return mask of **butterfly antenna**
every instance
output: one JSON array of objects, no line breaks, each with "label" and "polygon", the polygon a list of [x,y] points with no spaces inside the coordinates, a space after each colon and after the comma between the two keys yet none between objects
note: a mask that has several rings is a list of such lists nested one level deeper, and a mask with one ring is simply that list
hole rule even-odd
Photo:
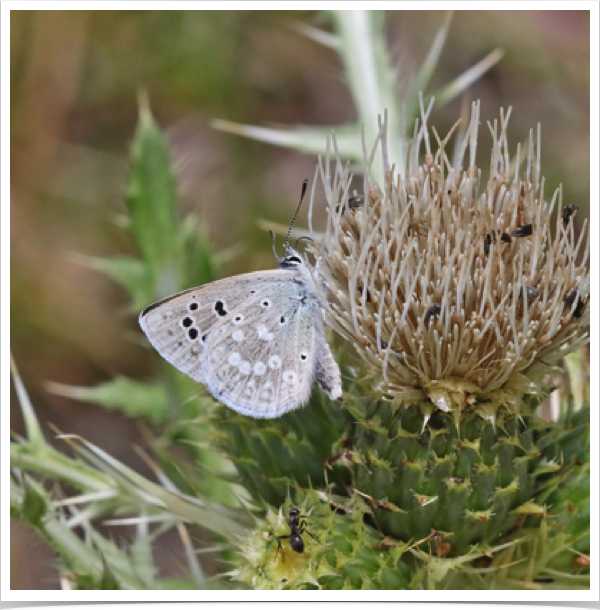
[{"label": "butterfly antenna", "polygon": [[302,240],[306,240],[310,241],[314,243],[314,239],[312,237],[308,236],[301,236],[296,240],[294,248],[297,249],[298,247],[299,242]]},{"label": "butterfly antenna", "polygon": [[274,255],[277,260],[280,260],[276,251],[276,239],[275,235],[273,231],[269,229],[269,232],[271,236],[272,240],[272,248]]},{"label": "butterfly antenna", "polygon": [[284,243],[284,247],[289,244],[289,239],[291,232],[293,226],[296,220],[306,192],[307,188],[308,180],[304,178],[302,185],[301,197],[294,216],[292,221],[289,227],[285,242]]}]

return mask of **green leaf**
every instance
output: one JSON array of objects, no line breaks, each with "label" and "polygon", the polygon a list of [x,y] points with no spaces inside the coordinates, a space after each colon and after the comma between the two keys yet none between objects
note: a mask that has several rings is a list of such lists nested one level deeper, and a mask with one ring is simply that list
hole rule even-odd
[{"label": "green leaf", "polygon": [[501,49],[495,49],[483,59],[468,69],[462,74],[454,79],[435,94],[436,106],[440,107],[449,102],[467,90],[469,86],[478,80],[497,63],[503,58],[505,52]]},{"label": "green leaf", "polygon": [[73,459],[45,444],[41,445],[22,440],[10,444],[10,453],[11,467],[31,471],[44,476],[66,482],[86,492],[100,492],[106,490],[110,485],[110,479],[105,475],[84,464],[79,460]]},{"label": "green leaf", "polygon": [[231,540],[238,536],[244,536],[247,532],[247,526],[242,522],[249,521],[247,516],[241,509],[235,509],[212,503],[165,488],[148,480],[123,464],[98,447],[74,435],[62,435],[63,439],[69,441],[76,452],[93,466],[109,475],[114,483],[123,493],[142,501],[148,506],[160,509],[181,520],[198,524]]},{"label": "green leaf", "polygon": [[18,485],[15,480],[10,479],[11,489],[11,516],[22,520],[33,527],[39,526],[47,509],[46,499],[41,490],[38,490],[38,485],[28,477],[23,477],[21,486]]},{"label": "green leaf", "polygon": [[11,354],[10,365],[15,390],[23,417],[29,443],[39,448],[45,446],[45,441],[38,421],[34,410],[24,385],[21,379]]},{"label": "green leaf", "polygon": [[[41,485],[31,481],[31,485],[47,507],[42,519],[37,519],[35,524],[30,523],[38,534],[59,554],[74,578],[76,584],[79,588],[104,589],[136,589],[154,588],[151,583],[144,582],[131,566],[126,553],[105,539],[102,539],[102,551],[100,555],[93,546],[79,537],[68,525],[66,521],[58,516],[56,509],[54,509],[50,498]],[[17,512],[24,503],[26,492],[24,488],[11,481],[11,510]],[[97,544],[102,537],[91,529],[90,523],[83,523],[84,527],[90,534]]]},{"label": "green leaf", "polygon": [[90,265],[94,268],[105,273],[120,284],[128,293],[132,301],[132,308],[135,310],[140,310],[147,306],[156,296],[150,267],[144,261],[128,258],[115,258],[109,259],[95,258],[90,260]]},{"label": "green leaf", "polygon": [[[331,12],[336,33],[339,39],[338,51],[346,73],[346,78],[358,113],[358,124],[364,126],[365,141],[371,143],[375,141],[379,130],[377,120],[387,109],[389,133],[393,135],[388,141],[390,164],[396,164],[397,168],[404,168],[403,131],[403,121],[400,101],[397,90],[396,71],[393,66],[387,47],[385,32],[385,15],[383,11],[363,10]],[[376,182],[383,184],[383,172],[377,163],[372,169]]]},{"label": "green leaf", "polygon": [[150,267],[153,279],[160,281],[161,276],[172,261],[176,248],[176,240],[177,230],[174,209],[176,198],[176,186],[171,170],[167,141],[160,131],[149,109],[146,101],[142,99],[140,105],[139,119],[130,154],[130,173],[126,196],[126,201],[130,217],[130,229],[144,260]]},{"label": "green leaf", "polygon": [[272,128],[239,124],[219,119],[215,119],[210,122],[212,127],[219,130],[280,146],[293,149],[306,154],[323,154],[326,140],[331,136],[332,130],[335,130],[337,149],[341,157],[353,160],[357,163],[362,163],[363,155],[361,142],[360,127],[354,124],[310,128],[306,127],[289,128],[285,127],[279,128]]},{"label": "green leaf", "polygon": [[149,384],[121,377],[117,377],[94,387],[81,387],[71,386],[50,382],[46,384],[49,390],[57,394],[78,400],[102,405],[106,407],[119,410],[129,417],[146,417],[153,422],[163,421],[167,414],[167,393],[162,383]]},{"label": "green leaf", "polygon": [[432,43],[427,56],[416,75],[405,98],[408,108],[407,114],[409,123],[417,118],[419,111],[419,92],[425,92],[436,68],[443,48],[446,41],[449,28],[453,15],[453,11],[448,11],[445,15],[443,24],[439,29]]},{"label": "green leaf", "polygon": [[179,233],[180,263],[182,281],[177,290],[181,290],[202,285],[216,280],[215,264],[206,229],[199,227],[195,217],[188,216],[180,225]]},{"label": "green leaf", "polygon": [[91,536],[95,546],[99,549],[101,555],[103,566],[102,578],[100,584],[102,589],[109,589],[120,588],[117,584],[117,579],[116,575],[127,573],[144,583],[143,588],[151,589],[156,587],[154,581],[155,569],[152,562],[151,550],[147,546],[147,553],[143,566],[138,557],[134,559],[131,555],[117,547],[115,543],[105,538],[94,530],[91,530]]}]

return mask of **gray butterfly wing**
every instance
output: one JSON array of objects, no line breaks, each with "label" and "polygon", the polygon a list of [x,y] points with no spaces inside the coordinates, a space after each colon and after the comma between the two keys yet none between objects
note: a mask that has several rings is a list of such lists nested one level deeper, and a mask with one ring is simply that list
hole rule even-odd
[{"label": "gray butterfly wing", "polygon": [[340,398],[342,394],[341,375],[338,365],[326,340],[324,333],[317,335],[316,340],[315,363],[315,378],[320,388],[333,400]]},{"label": "gray butterfly wing", "polygon": [[201,360],[204,383],[213,396],[231,408],[243,414],[263,418],[275,418],[308,402],[315,373],[317,348],[320,339],[325,342],[322,313],[317,299],[293,272],[287,271],[268,290],[262,291],[221,321],[209,334]]},{"label": "gray butterfly wing", "polygon": [[287,272],[280,270],[275,270],[268,272],[256,272],[225,279],[179,293],[147,307],[139,316],[139,322],[142,329],[155,349],[171,364],[198,382],[205,383],[201,368],[201,356],[208,336],[213,327],[218,326],[220,321],[253,297],[257,297]]}]

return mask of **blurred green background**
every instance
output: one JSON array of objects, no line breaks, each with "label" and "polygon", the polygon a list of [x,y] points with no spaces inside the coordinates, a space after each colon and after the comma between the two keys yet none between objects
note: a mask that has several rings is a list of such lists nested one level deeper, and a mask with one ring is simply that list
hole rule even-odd
[{"label": "blurred green background", "polygon": [[[293,21],[330,29],[329,17],[323,13],[281,11],[11,11],[11,349],[39,417],[51,437],[50,422],[64,432],[77,433],[151,477],[131,445],[144,443],[138,423],[100,408],[53,395],[43,385],[48,381],[90,387],[117,374],[149,380],[157,359],[145,348],[125,294],[112,281],[82,264],[81,256],[133,255],[133,245],[118,223],[125,211],[123,192],[126,183],[128,148],[136,125],[138,93],[146,90],[154,115],[169,139],[178,182],[181,212],[193,211],[207,227],[216,253],[231,249],[222,276],[274,266],[269,235],[256,226],[259,218],[288,224],[296,205],[303,177],[313,177],[316,159],[213,130],[208,123],[214,118],[259,125],[337,125],[356,119],[337,54],[296,33]],[[514,106],[509,136],[512,150],[528,137],[529,128],[542,123],[542,172],[547,181],[547,197],[562,182],[565,202],[578,205],[577,228],[589,214],[589,124],[590,24],[588,11],[456,11],[431,91],[445,84],[499,46],[505,50],[505,58],[470,89],[466,101],[481,99],[482,122],[499,117],[499,107]],[[445,14],[437,11],[397,11],[387,13],[388,42],[397,66],[400,94],[423,60]],[[11,589],[47,589],[59,587],[52,555],[20,525],[11,524]],[[184,568],[178,539],[165,539],[157,561],[167,575]],[[431,123],[444,134],[460,115],[461,99],[433,111]],[[491,142],[484,123],[478,151],[479,166],[487,169]],[[11,394],[11,428],[21,434],[23,427],[18,407]]]}]

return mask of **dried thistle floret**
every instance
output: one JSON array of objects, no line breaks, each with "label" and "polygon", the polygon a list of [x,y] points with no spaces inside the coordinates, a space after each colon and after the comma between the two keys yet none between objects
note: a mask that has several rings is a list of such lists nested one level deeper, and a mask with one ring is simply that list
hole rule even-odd
[{"label": "dried thistle floret", "polygon": [[[574,206],[562,207],[562,190],[558,189],[549,202],[544,195],[544,180],[540,176],[540,133],[531,132],[526,158],[522,160],[520,144],[513,160],[509,154],[507,132],[510,110],[489,126],[493,139],[489,180],[483,185],[480,170],[475,164],[480,105],[474,103],[470,124],[458,147],[457,159],[451,164],[444,149],[450,136],[441,142],[433,128],[439,149],[432,154],[426,115],[409,150],[402,173],[388,163],[385,120],[370,156],[365,152],[364,196],[350,194],[352,175],[336,156],[332,172],[329,158],[319,166],[327,198],[328,219],[324,236],[315,242],[315,273],[329,290],[329,323],[353,344],[362,360],[379,374],[377,390],[397,401],[419,406],[427,419],[433,407],[459,415],[463,408],[471,408],[493,421],[500,408],[519,414],[525,396],[543,394],[542,376],[555,370],[565,355],[589,341],[589,273],[586,268],[589,251],[589,235],[585,244],[586,222],[579,238],[570,219]],[[378,148],[384,165],[385,183],[382,188],[372,180],[370,168]],[[418,165],[419,149],[425,144],[425,164]],[[559,208],[555,227],[550,226],[553,208]],[[469,167],[462,170],[468,152]]]}]

